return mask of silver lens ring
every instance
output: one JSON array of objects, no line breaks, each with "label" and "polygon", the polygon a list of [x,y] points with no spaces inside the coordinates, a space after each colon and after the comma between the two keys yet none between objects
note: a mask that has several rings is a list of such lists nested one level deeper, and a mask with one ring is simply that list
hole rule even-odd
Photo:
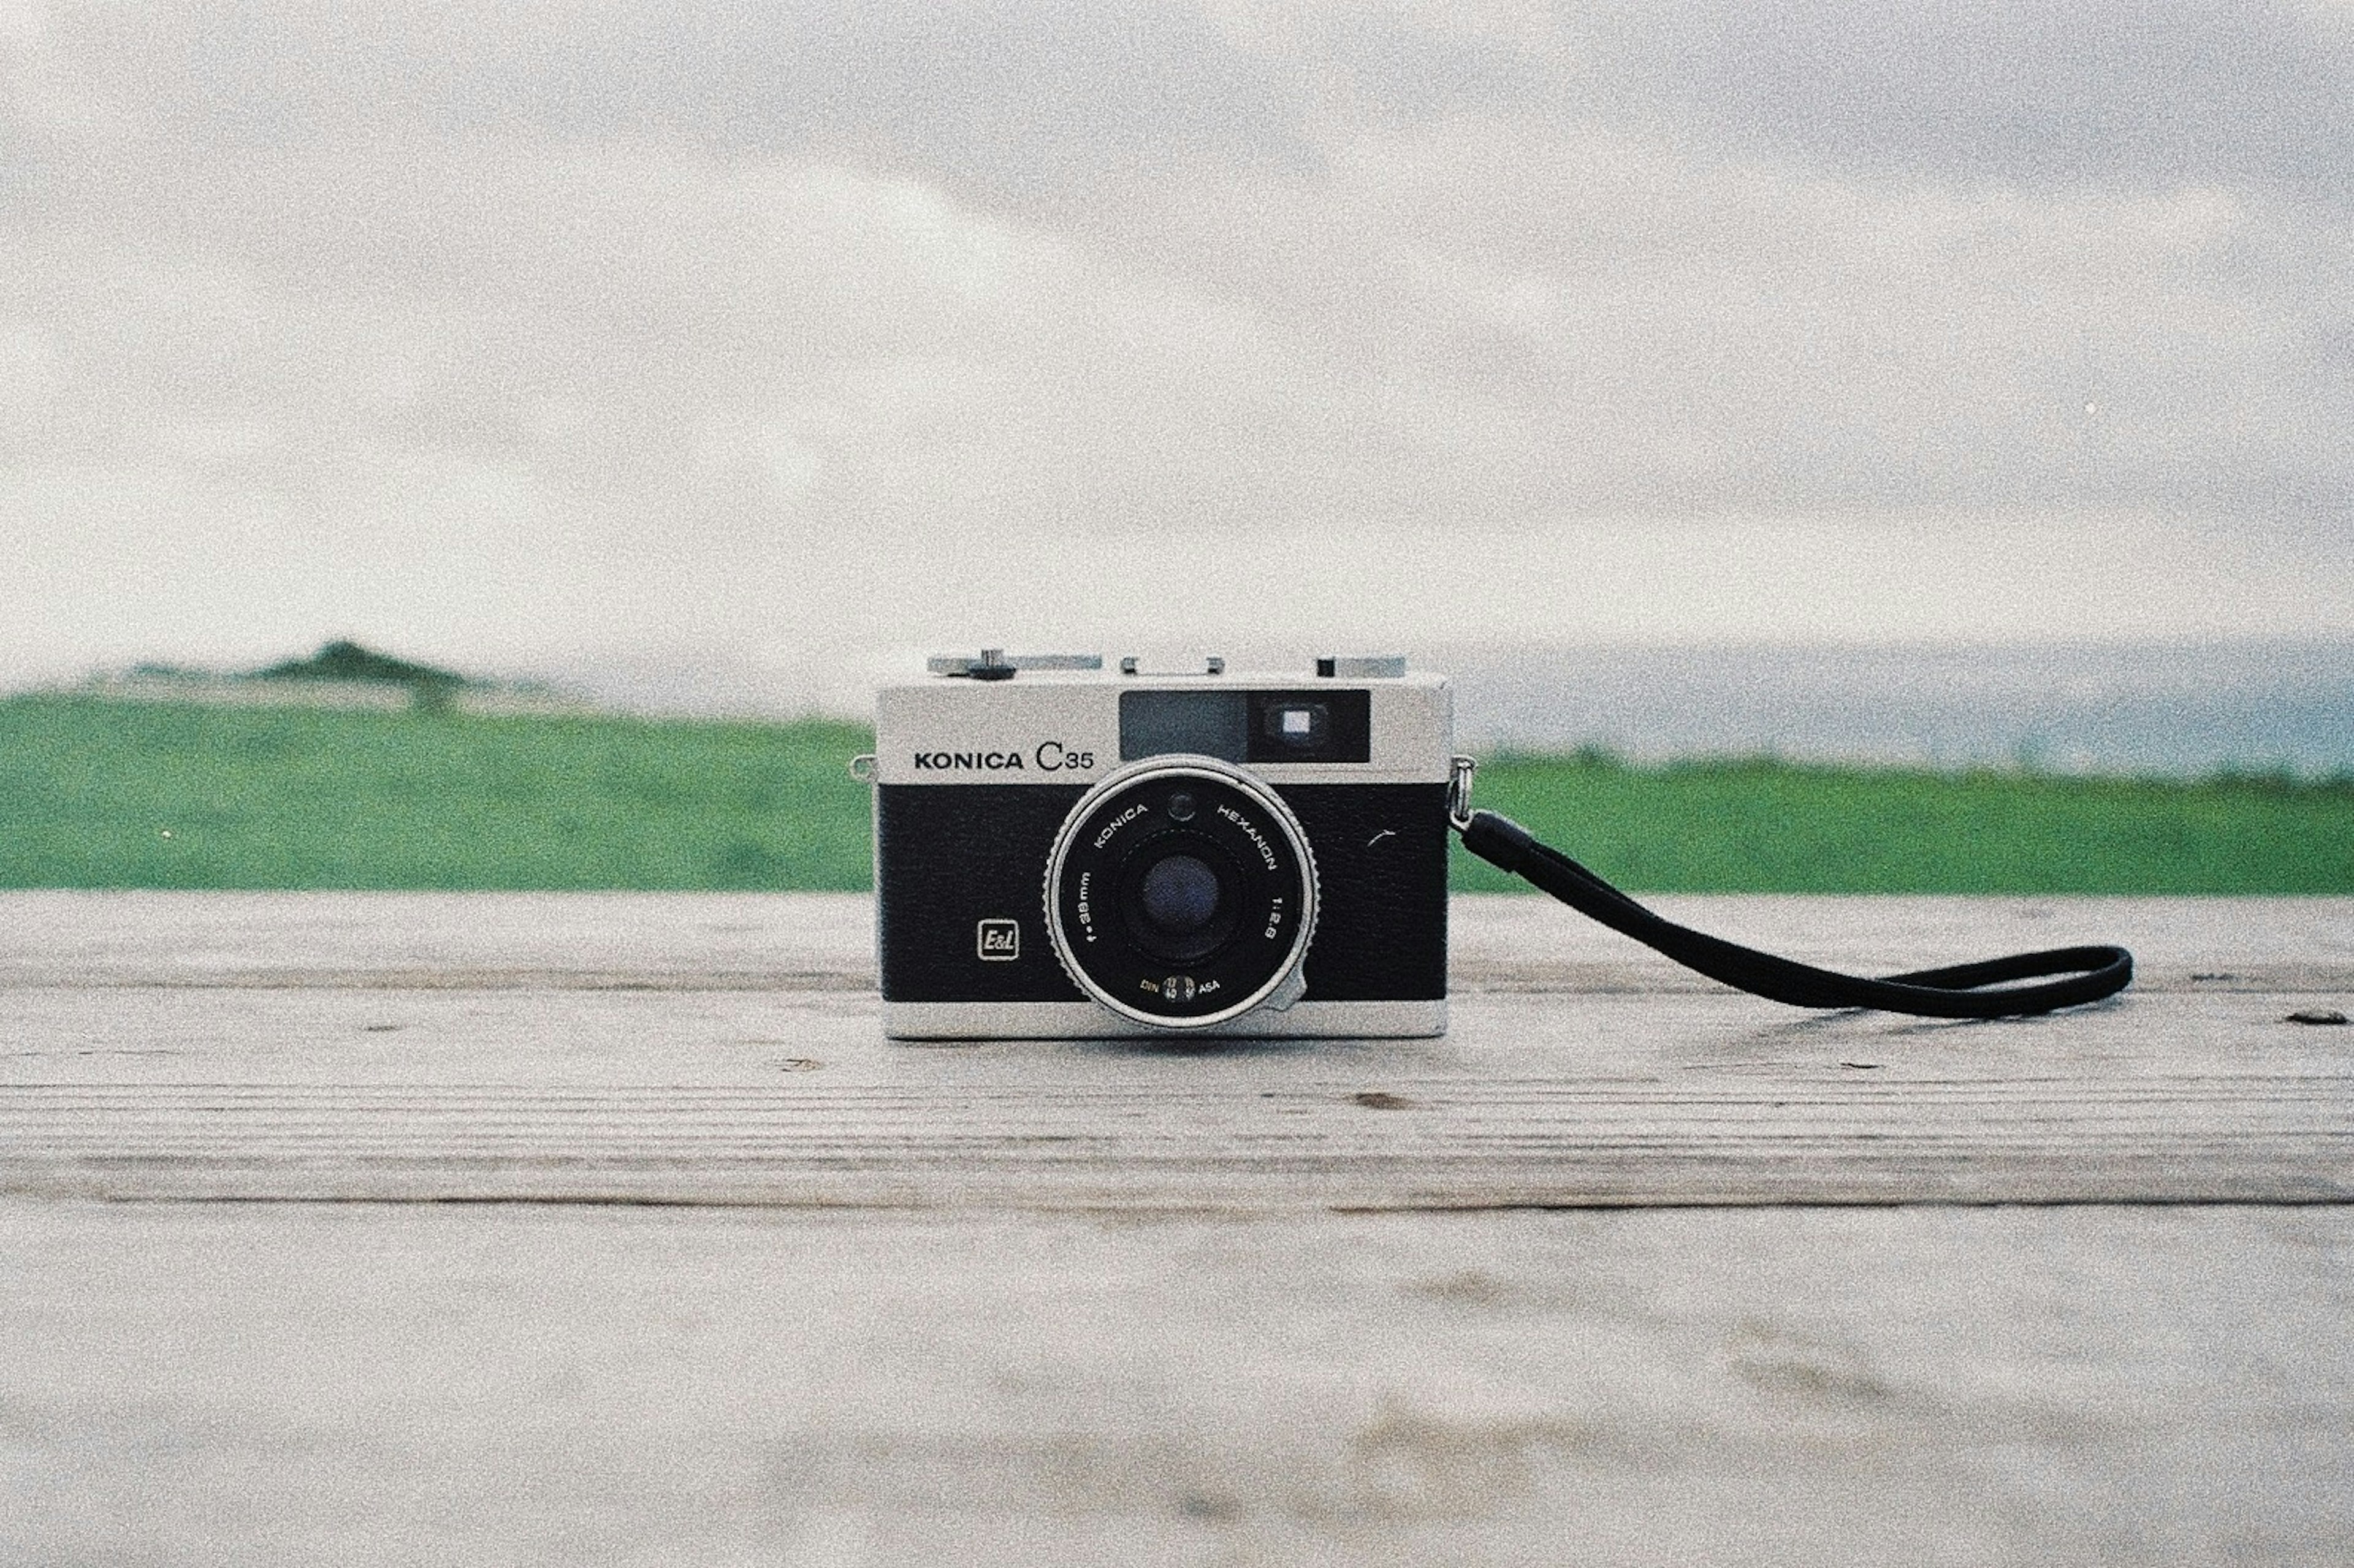
[{"label": "silver lens ring", "polygon": [[1318,886],[1314,859],[1299,820],[1271,788],[1240,768],[1212,758],[1182,754],[1157,757],[1122,768],[1097,784],[1073,806],[1053,842],[1044,885],[1045,924],[1058,960],[1081,992],[1122,1017],[1161,1029],[1197,1029],[1233,1020],[1264,1002],[1297,973],[1314,935]]}]

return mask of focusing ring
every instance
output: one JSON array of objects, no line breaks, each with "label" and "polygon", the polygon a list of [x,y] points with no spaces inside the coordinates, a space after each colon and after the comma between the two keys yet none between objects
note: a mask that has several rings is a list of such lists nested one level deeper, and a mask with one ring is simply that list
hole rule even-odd
[{"label": "focusing ring", "polygon": [[[1059,962],[1081,992],[1126,1019],[1161,1028],[1196,1029],[1229,1021],[1266,1002],[1296,976],[1314,933],[1319,883],[1307,836],[1292,811],[1263,780],[1215,758],[1183,754],[1156,757],[1114,772],[1076,802],[1052,843],[1043,891],[1046,928]],[[1153,896],[1174,883],[1201,896],[1172,901]],[[1187,860],[1183,877],[1154,876],[1154,871]]]}]

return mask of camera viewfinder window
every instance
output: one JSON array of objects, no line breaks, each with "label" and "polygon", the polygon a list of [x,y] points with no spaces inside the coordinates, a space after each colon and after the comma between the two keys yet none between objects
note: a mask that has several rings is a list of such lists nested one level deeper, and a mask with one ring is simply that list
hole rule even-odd
[{"label": "camera viewfinder window", "polygon": [[1364,690],[1328,689],[1321,690],[1258,692],[1249,694],[1252,715],[1246,761],[1255,763],[1298,762],[1363,762],[1369,759],[1370,697]]}]

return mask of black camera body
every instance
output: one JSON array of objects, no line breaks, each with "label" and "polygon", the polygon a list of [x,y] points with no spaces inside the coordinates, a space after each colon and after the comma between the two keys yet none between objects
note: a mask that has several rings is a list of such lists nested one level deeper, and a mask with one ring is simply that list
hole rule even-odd
[{"label": "black camera body", "polygon": [[1406,673],[1403,659],[1320,659],[1296,674],[1229,675],[1219,660],[1185,673],[1146,673],[1130,658],[1108,672],[1096,655],[1006,657],[992,649],[980,657],[935,658],[926,679],[885,685],[877,694],[874,801],[878,958],[886,1034],[906,1039],[1198,1035],[1386,1037],[1437,1035],[1446,1030],[1447,794],[1452,759],[1451,689],[1442,678]]}]

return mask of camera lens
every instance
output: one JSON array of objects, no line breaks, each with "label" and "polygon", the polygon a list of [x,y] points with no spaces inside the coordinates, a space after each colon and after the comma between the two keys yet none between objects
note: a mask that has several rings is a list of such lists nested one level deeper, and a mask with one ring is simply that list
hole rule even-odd
[{"label": "camera lens", "polygon": [[1163,833],[1141,842],[1121,864],[1113,877],[1123,926],[1138,951],[1161,963],[1194,964],[1225,948],[1239,923],[1241,895],[1239,873],[1231,855],[1204,835],[1182,831]]},{"label": "camera lens", "polygon": [[1191,854],[1172,853],[1154,863],[1143,876],[1140,888],[1140,900],[1145,918],[1172,938],[1195,934],[1216,916],[1221,896],[1217,874],[1203,861]]},{"label": "camera lens", "polygon": [[1048,857],[1045,889],[1050,938],[1063,968],[1082,993],[1132,1022],[1175,1028],[1202,1027],[1237,1018],[1288,986],[1299,995],[1300,966],[1315,926],[1318,880],[1304,831],[1283,799],[1267,784],[1237,768],[1205,757],[1143,760],[1097,783],[1071,808]]}]

